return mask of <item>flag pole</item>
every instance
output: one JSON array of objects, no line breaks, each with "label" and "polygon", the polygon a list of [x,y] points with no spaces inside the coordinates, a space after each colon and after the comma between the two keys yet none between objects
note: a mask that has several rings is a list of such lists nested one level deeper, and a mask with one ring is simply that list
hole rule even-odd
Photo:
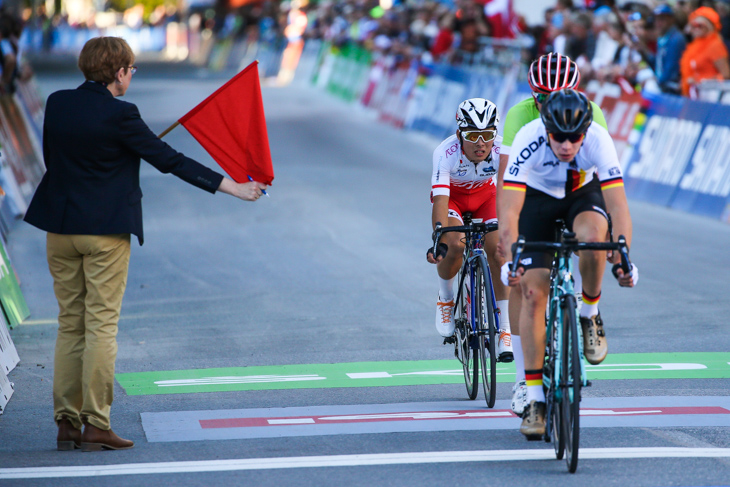
[{"label": "flag pole", "polygon": [[162,133],[157,137],[161,139],[162,138],[171,131],[179,125],[180,123],[181,122],[177,121],[174,123],[162,132]]}]

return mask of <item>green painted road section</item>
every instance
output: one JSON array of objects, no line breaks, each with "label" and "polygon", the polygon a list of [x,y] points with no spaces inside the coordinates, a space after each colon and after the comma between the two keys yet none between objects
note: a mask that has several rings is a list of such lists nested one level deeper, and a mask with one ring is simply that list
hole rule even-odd
[{"label": "green painted road section", "polygon": [[[117,374],[116,378],[128,395],[149,395],[233,391],[311,388],[403,386],[462,383],[463,379],[461,365],[457,360],[426,360],[422,361],[366,362],[328,364],[304,364],[277,366],[258,366],[130,373]],[[589,380],[613,379],[618,380],[647,379],[715,379],[730,378],[730,353],[644,353],[640,354],[612,354],[600,365],[587,367]],[[514,380],[514,364],[497,364],[497,382],[510,382]]]}]

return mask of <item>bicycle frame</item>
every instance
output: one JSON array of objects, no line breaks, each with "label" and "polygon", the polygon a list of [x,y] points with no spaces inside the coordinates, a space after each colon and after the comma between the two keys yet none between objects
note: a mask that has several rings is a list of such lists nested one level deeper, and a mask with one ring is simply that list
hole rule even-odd
[{"label": "bicycle frame", "polygon": [[[628,272],[631,268],[625,236],[620,235],[617,242],[578,242],[575,234],[563,229],[557,242],[526,242],[522,235],[512,247],[513,256],[512,273],[516,272],[523,251],[554,252],[550,275],[549,300],[546,321],[546,349],[543,370],[543,385],[547,388],[546,399],[546,420],[545,441],[554,441],[556,457],[561,460],[565,454],[569,472],[574,473],[577,467],[579,442],[580,396],[582,387],[590,385],[586,373],[581,326],[578,322],[576,301],[574,295],[573,266],[571,256],[573,252],[585,250],[619,250],[622,264],[615,264]],[[563,329],[566,323],[570,330]]]},{"label": "bicycle frame", "polygon": [[[562,351],[563,337],[564,310],[562,304],[566,296],[574,294],[573,266],[570,252],[559,251],[556,256],[557,266],[553,265],[551,272],[550,297],[548,308],[546,328],[546,337],[553,337],[552,328],[556,326],[555,343],[549,344],[547,348],[552,347],[555,364],[553,372],[553,378],[559,386],[555,388],[555,400],[560,401],[562,397],[562,384],[568,379],[561,377],[562,360],[570,358]],[[581,379],[582,386],[588,386],[583,350],[582,328],[578,325],[577,329],[578,333]],[[545,387],[550,391],[550,377],[544,377]],[[550,358],[548,349],[546,351],[546,361]],[[548,420],[546,436],[550,434]],[[577,315],[577,309],[571,311]]]},{"label": "bicycle frame", "polygon": [[[475,336],[479,334],[484,335],[484,331],[479,332],[475,318],[476,314],[476,306],[482,304],[473,299],[476,286],[476,270],[478,266],[478,260],[481,255],[485,255],[482,245],[482,233],[470,233],[465,235],[465,247],[462,266],[460,270],[460,277],[458,285],[458,290],[455,302],[460,302],[464,281],[468,274],[471,293],[467,296],[469,325],[471,326],[472,332]],[[496,299],[492,290],[490,297],[492,301],[492,308],[494,312],[497,335],[500,329],[499,315],[496,311],[497,310]],[[490,285],[489,289],[493,289],[493,283],[491,273],[487,273]],[[478,343],[474,342],[469,344],[472,349],[478,349]]]},{"label": "bicycle frame", "polygon": [[463,366],[466,387],[470,399],[475,399],[478,392],[478,378],[480,367],[484,393],[488,408],[493,407],[496,399],[496,349],[499,332],[499,319],[491,274],[482,243],[483,235],[497,230],[497,223],[472,222],[470,213],[464,213],[464,225],[442,228],[440,223],[436,223],[433,238],[433,248],[428,251],[436,255],[441,235],[447,232],[458,232],[464,234],[462,241],[465,245],[458,277],[458,288],[455,299],[455,324],[456,328],[454,336],[445,338],[443,343],[453,343],[455,347],[455,355]]}]

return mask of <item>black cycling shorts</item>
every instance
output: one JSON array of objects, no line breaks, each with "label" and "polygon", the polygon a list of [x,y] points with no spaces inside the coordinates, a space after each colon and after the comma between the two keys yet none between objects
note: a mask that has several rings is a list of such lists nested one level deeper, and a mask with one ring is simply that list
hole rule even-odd
[{"label": "black cycling shorts", "polygon": [[[553,197],[531,187],[527,186],[525,201],[519,220],[519,234],[524,236],[526,241],[541,241],[556,242],[556,220],[561,219],[565,221],[568,229],[572,231],[573,222],[578,214],[587,211],[594,211],[601,214],[608,219],[605,203],[599,181],[595,176],[592,181],[584,186],[560,199]],[[553,253],[535,252],[526,252],[522,254],[521,263],[525,270],[533,268],[551,268]]]}]

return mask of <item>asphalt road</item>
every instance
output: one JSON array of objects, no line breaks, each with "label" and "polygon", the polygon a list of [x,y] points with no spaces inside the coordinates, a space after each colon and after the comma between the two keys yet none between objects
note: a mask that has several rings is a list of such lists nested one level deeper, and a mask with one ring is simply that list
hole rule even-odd
[{"label": "asphalt road", "polygon": [[[0,481],[15,485],[421,485],[550,485],[713,486],[730,484],[730,459],[700,456],[700,452],[730,452],[730,427],[725,414],[672,416],[665,422],[586,419],[581,438],[582,457],[576,475],[567,475],[564,463],[549,459],[553,447],[542,442],[526,442],[518,432],[519,420],[511,417],[456,430],[445,421],[429,426],[389,426],[373,421],[306,431],[302,425],[231,439],[212,439],[184,429],[184,421],[202,418],[295,417],[302,423],[337,414],[340,422],[357,421],[349,416],[399,411],[486,410],[482,397],[469,402],[457,375],[453,383],[419,383],[410,385],[255,388],[176,393],[132,393],[129,385],[142,373],[215,369],[181,376],[230,381],[252,369],[291,375],[295,365],[388,362],[434,363],[453,358],[453,350],[442,345],[433,325],[436,290],[435,270],[423,258],[430,239],[430,155],[439,141],[379,124],[373,114],[302,84],[284,88],[264,86],[263,93],[276,178],[269,197],[249,204],[222,194],[210,195],[142,164],[146,240],[143,248],[134,244],[119,330],[118,378],[112,415],[113,430],[137,443],[132,450],[100,453],[56,452],[51,399],[51,383],[57,307],[45,261],[45,234],[21,222],[10,237],[9,251],[33,316],[11,333],[22,360],[10,377],[17,389],[0,423],[0,478],[10,468],[24,468],[25,478]],[[635,232],[632,257],[641,270],[641,281],[635,290],[620,289],[607,277],[601,303],[612,355],[628,363],[655,363],[659,354],[676,364],[687,353],[725,353],[713,357],[728,366],[728,284],[730,228],[724,223],[631,201]],[[585,408],[721,405],[730,414],[728,371],[697,378],[655,375],[597,380],[584,392]],[[125,99],[137,104],[145,121],[158,133],[220,86],[226,78],[192,70],[169,74],[139,70]],[[205,164],[216,165],[181,126],[165,138],[174,147]],[[47,74],[40,79],[43,93],[79,85],[77,74]],[[509,409],[510,381],[499,382],[497,410]],[[663,448],[689,448],[679,457],[661,459]],[[323,457],[316,462],[291,468],[292,457]],[[113,476],[99,466],[121,465],[128,473]],[[42,467],[75,467],[69,472],[46,470],[47,478],[39,478]],[[176,427],[181,431],[175,441],[165,440]],[[169,372],[157,378],[180,378]]]}]

